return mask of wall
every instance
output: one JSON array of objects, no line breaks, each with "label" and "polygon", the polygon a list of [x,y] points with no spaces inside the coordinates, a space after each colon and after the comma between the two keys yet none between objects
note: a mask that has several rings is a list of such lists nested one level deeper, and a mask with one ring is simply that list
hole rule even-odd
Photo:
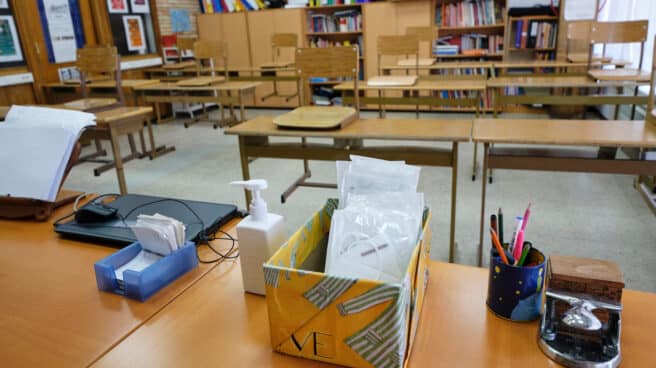
[{"label": "wall", "polygon": [[170,9],[184,9],[189,11],[193,34],[197,34],[197,28],[196,15],[201,12],[199,0],[156,0],[161,35],[167,35],[171,34]]}]

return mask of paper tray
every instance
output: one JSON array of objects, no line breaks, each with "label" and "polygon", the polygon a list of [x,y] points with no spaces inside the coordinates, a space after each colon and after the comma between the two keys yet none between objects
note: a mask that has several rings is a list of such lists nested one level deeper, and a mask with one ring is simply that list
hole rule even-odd
[{"label": "paper tray", "polygon": [[155,293],[184,274],[198,266],[198,260],[196,254],[195,244],[187,241],[184,246],[141,271],[126,270],[123,274],[122,287],[120,281],[116,279],[115,270],[137,256],[142,249],[140,242],[136,242],[95,263],[94,266],[98,288],[104,291],[111,292],[144,302]]},{"label": "paper tray", "polygon": [[353,121],[357,120],[358,116],[357,112],[354,108],[338,106],[304,106],[295,109],[292,111],[273,118],[273,123],[279,127],[287,128],[324,129],[331,129],[345,126]]}]

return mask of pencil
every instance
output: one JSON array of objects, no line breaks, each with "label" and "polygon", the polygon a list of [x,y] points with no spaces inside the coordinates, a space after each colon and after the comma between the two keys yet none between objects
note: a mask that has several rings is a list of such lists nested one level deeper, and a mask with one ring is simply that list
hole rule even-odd
[{"label": "pencil", "polygon": [[498,230],[499,240],[503,247],[504,241],[504,235],[503,216],[502,210],[500,207],[498,210]]},{"label": "pencil", "polygon": [[[491,215],[490,224],[491,228],[496,232],[498,232],[497,225],[497,216],[494,214]],[[494,247],[494,245],[492,242],[492,246]]]},{"label": "pencil", "polygon": [[503,248],[500,244],[495,231],[491,228],[490,231],[493,243],[495,246],[502,260],[505,264],[509,264],[508,260],[505,254],[505,252]]}]

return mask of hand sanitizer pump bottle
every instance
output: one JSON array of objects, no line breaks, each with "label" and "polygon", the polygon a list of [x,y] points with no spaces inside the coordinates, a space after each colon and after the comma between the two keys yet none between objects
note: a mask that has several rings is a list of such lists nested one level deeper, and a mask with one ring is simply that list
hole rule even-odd
[{"label": "hand sanitizer pump bottle", "polygon": [[249,216],[245,217],[237,226],[237,234],[239,246],[239,253],[244,291],[265,296],[265,287],[263,269],[263,265],[285,241],[283,230],[283,217],[276,214],[268,213],[267,205],[261,197],[260,192],[268,187],[267,180],[234,181],[230,184],[250,190],[252,194],[252,200],[249,207]]}]

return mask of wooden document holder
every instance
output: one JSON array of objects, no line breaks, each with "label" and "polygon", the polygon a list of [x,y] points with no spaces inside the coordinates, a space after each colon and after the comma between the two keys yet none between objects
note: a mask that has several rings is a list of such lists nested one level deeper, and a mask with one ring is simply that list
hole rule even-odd
[{"label": "wooden document holder", "polygon": [[[61,187],[57,197],[54,202],[45,201],[36,199],[4,196],[6,197],[0,197],[0,218],[11,219],[24,219],[33,218],[39,221],[47,220],[54,210],[61,206],[72,202],[80,193],[67,190],[62,190]],[[81,147],[79,141],[74,148],[62,179],[62,184],[66,177],[79,158]]]}]

